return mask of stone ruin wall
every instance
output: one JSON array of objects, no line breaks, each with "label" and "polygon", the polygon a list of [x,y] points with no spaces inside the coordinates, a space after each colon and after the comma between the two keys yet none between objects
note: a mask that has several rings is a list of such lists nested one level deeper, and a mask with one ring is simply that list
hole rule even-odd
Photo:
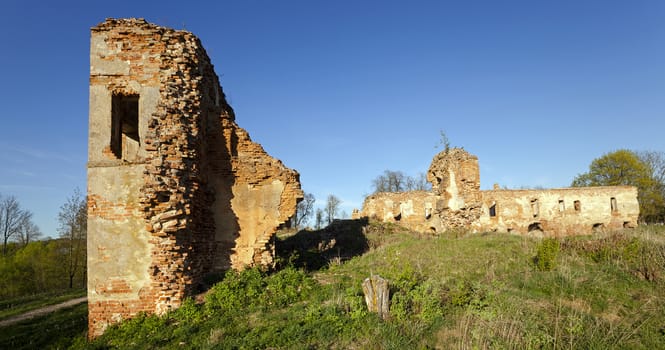
[{"label": "stone ruin wall", "polygon": [[185,297],[194,293],[206,274],[216,271],[253,265],[272,265],[274,256],[273,236],[276,229],[294,214],[297,201],[302,197],[298,174],[270,156],[235,123],[233,110],[226,102],[212,65],[199,40],[191,33],[159,27],[138,19],[122,20],[110,19],[91,29],[91,56],[88,183],[88,277],[89,333],[91,337],[101,334],[108,325],[142,312],[161,313],[178,306]]},{"label": "stone ruin wall", "polygon": [[639,205],[637,201],[637,188],[630,186],[610,186],[606,187],[589,187],[537,190],[496,190],[482,191],[483,196],[482,215],[472,226],[476,231],[489,231],[510,232],[540,236],[564,236],[589,234],[596,230],[627,228],[636,227],[639,213]]},{"label": "stone ruin wall", "polygon": [[476,232],[490,232],[494,231],[541,236],[559,236],[588,234],[598,229],[610,228],[636,227],[639,213],[636,188],[631,186],[588,187],[542,190],[480,190],[478,158],[461,149],[454,148],[436,155],[428,171],[428,179],[432,184],[432,192],[377,193],[368,196],[358,217],[368,217],[386,222],[394,222],[416,231],[434,233],[456,228],[469,229]]},{"label": "stone ruin wall", "polygon": [[368,196],[363,203],[363,208],[361,212],[357,214],[354,213],[354,219],[358,219],[361,217],[366,217],[385,222],[394,222],[419,232],[426,232],[435,233],[441,230],[442,226],[440,218],[434,214],[434,209],[439,198],[431,192],[427,191],[414,191],[412,192],[406,192],[392,193],[388,192],[376,193]]},{"label": "stone ruin wall", "polygon": [[435,155],[427,173],[427,179],[432,185],[432,191],[439,199],[435,208],[435,215],[440,218],[441,222],[439,229],[467,227],[480,217],[481,198],[480,189],[480,180],[478,158],[459,148],[453,148]]}]

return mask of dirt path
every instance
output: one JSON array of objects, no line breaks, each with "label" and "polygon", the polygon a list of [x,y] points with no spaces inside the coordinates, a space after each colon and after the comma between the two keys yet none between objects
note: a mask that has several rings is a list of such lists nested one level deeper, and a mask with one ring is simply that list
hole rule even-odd
[{"label": "dirt path", "polygon": [[10,317],[10,318],[0,321],[0,327],[12,325],[21,321],[51,313],[60,309],[73,306],[87,301],[87,297],[79,297],[81,298],[72,299],[58,304],[46,306],[38,309],[32,310],[22,314]]}]

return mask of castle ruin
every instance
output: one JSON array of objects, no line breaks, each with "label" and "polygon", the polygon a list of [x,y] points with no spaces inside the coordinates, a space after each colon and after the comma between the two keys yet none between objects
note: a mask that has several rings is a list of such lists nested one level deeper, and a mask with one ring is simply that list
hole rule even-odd
[{"label": "castle ruin", "polygon": [[453,148],[436,154],[427,173],[427,179],[432,185],[432,190],[395,193],[375,193],[365,199],[362,210],[356,216],[369,217],[385,222],[394,222],[420,232],[436,233],[458,228],[479,232],[506,232],[539,236],[561,236],[585,234],[604,228],[636,227],[639,213],[636,188],[630,186],[583,187],[539,190],[511,190],[495,188],[490,190],[481,191],[478,158],[459,148]]},{"label": "castle ruin", "polygon": [[184,298],[195,293],[207,274],[233,268],[274,264],[274,232],[294,215],[296,204],[302,197],[298,173],[269,155],[236,124],[233,109],[228,105],[210,60],[200,42],[192,33],[157,26],[140,19],[109,19],[91,29],[88,170],[88,283],[89,337],[102,334],[108,325],[142,312],[161,314],[180,305]]}]

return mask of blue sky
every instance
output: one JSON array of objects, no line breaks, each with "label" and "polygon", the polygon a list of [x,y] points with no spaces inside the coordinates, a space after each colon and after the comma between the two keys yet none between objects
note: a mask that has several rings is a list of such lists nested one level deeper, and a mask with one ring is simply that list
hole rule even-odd
[{"label": "blue sky", "polygon": [[301,173],[302,186],[322,204],[329,193],[343,199],[342,209],[349,214],[371,190],[371,180],[388,168],[413,175],[427,170],[443,129],[454,146],[462,146],[480,159],[482,189],[496,183],[510,187],[533,186],[567,187],[576,174],[586,171],[593,159],[618,148],[665,151],[665,1],[577,1],[493,1],[266,1],[54,1],[4,0],[0,6],[0,29],[2,80],[0,87],[0,194],[16,196],[46,235],[55,236],[57,210],[77,187],[85,190],[86,174],[89,53],[89,28],[109,17],[141,17],[160,25],[192,31],[205,45],[240,125],[271,154]]}]

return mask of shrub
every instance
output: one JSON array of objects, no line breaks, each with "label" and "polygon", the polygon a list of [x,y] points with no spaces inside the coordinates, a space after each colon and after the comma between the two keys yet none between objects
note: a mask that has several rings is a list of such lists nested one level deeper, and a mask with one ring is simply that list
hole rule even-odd
[{"label": "shrub", "polygon": [[315,281],[308,276],[301,270],[296,269],[292,267],[288,267],[267,278],[266,286],[264,291],[265,297],[260,300],[264,307],[283,307],[301,300],[311,292],[315,285]]},{"label": "shrub", "polygon": [[258,269],[254,268],[238,272],[231,270],[226,273],[223,281],[215,285],[211,290],[206,297],[206,302],[205,306],[208,311],[220,311],[225,314],[230,315],[240,311],[243,308],[249,307],[253,303],[260,299],[265,289],[266,285],[261,272]]},{"label": "shrub", "polygon": [[396,320],[400,322],[408,322],[415,319],[425,322],[427,326],[431,325],[437,320],[443,316],[442,300],[441,295],[443,294],[441,288],[433,283],[431,279],[425,279],[420,273],[416,272],[408,265],[397,278],[391,289],[391,298],[390,315]]},{"label": "shrub", "polygon": [[488,300],[487,302],[488,293],[485,287],[484,287],[478,283],[473,283],[467,280],[464,280],[457,283],[456,287],[450,291],[450,301],[451,305],[459,307],[468,307],[474,310],[481,310],[488,306]]},{"label": "shrub", "polygon": [[316,282],[302,271],[292,267],[288,267],[272,275],[268,276],[256,268],[248,269],[241,272],[230,271],[226,273],[224,280],[213,287],[206,297],[206,302],[205,306],[209,313],[220,312],[229,316],[235,315],[243,309],[254,311],[283,307],[301,300],[311,292]]},{"label": "shrub", "polygon": [[533,259],[533,262],[537,270],[542,271],[553,271],[556,267],[556,263],[558,255],[560,249],[560,245],[559,241],[555,238],[546,238],[541,241],[538,245],[536,255]]}]

